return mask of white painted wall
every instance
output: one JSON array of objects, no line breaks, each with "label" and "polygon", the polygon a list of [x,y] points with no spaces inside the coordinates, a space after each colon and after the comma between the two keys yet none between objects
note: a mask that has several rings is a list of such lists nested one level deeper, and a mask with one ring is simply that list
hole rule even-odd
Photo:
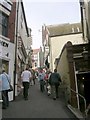
[{"label": "white painted wall", "polygon": [[[19,2],[19,6],[18,17],[18,35],[21,36],[23,43],[26,49],[27,43],[28,45],[28,41],[27,34],[25,24],[24,17],[22,9],[21,2]],[[30,43],[29,42],[29,44],[30,44]]]},{"label": "white painted wall", "polygon": [[67,35],[55,37],[51,37],[50,40],[50,69],[53,71],[55,67],[54,64],[56,58],[58,58],[64,45],[69,41],[71,41],[73,45],[74,44],[83,44],[84,42],[82,38],[82,34],[70,34],[72,35]]},{"label": "white painted wall", "polygon": [[[0,41],[6,42],[8,45],[8,47],[5,47],[0,44],[0,58],[5,60],[8,61],[9,61],[9,71],[8,72],[11,78],[11,84],[13,85],[14,80],[13,75],[14,77],[13,71],[14,73],[14,63],[15,49],[15,45],[12,43],[8,41],[10,40],[5,37],[4,36],[2,40],[2,38],[0,35]],[[9,99],[10,101],[13,100],[13,92],[10,92],[9,95]],[[7,58],[6,54],[9,53],[9,55]]]}]

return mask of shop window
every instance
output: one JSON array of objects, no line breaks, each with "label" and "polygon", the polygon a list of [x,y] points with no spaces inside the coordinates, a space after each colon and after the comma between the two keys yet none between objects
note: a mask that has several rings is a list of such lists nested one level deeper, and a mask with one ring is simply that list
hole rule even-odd
[{"label": "shop window", "polygon": [[90,69],[88,64],[89,62],[89,60],[77,59],[75,59],[75,65],[76,71],[86,71]]},{"label": "shop window", "polygon": [[0,13],[0,34],[6,37],[7,37],[8,31],[8,16],[5,14],[1,12]]},{"label": "shop window", "polygon": [[0,59],[0,73],[4,67],[4,69],[5,69],[8,74],[9,66],[9,61],[4,60]]},{"label": "shop window", "polygon": [[35,61],[35,67],[37,67],[37,63]]}]

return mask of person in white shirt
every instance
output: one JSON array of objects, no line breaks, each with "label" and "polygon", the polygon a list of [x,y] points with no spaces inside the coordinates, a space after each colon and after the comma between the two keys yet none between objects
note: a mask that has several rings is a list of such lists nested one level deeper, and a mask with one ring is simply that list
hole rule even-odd
[{"label": "person in white shirt", "polygon": [[21,75],[22,83],[24,88],[23,89],[23,95],[25,100],[28,100],[28,93],[29,85],[31,77],[31,72],[29,71],[27,67],[26,66],[26,70],[23,71]]}]

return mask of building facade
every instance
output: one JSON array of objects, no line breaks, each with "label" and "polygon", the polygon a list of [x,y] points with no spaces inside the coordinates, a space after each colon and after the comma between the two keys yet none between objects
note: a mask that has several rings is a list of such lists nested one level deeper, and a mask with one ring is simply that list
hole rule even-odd
[{"label": "building facade", "polygon": [[[20,78],[21,80],[21,72],[25,69],[27,62],[28,56],[29,58],[27,48],[27,46],[30,50],[31,46],[31,28],[30,30],[27,26],[27,23],[25,14],[24,7],[22,0],[20,1],[16,0],[18,1],[12,3],[14,4],[12,5],[16,6],[15,9],[14,9],[10,12],[12,13],[10,17],[11,17],[11,21],[15,21],[15,26],[13,39],[15,44],[15,57],[14,72],[14,100],[16,95],[17,96],[21,91],[22,89],[21,85],[22,86],[21,82]],[[13,15],[14,13],[14,17],[12,17]]]},{"label": "building facade", "polygon": [[87,87],[88,89],[88,86],[86,86],[87,81],[89,86],[90,85],[88,80],[90,79],[90,65],[88,64],[90,60],[90,57],[88,59],[88,55],[89,57],[90,55],[90,53],[88,53],[88,48],[89,44],[84,44],[72,45],[71,41],[67,42],[63,48],[61,53],[58,59],[59,60],[56,60],[55,64],[58,71],[61,76],[62,81],[63,89],[64,92],[66,97],[67,103],[68,104],[72,106],[83,113],[86,109],[87,101],[87,97],[86,97],[87,95],[89,99],[89,95],[86,94],[87,92],[85,88]]},{"label": "building facade", "polygon": [[[82,43],[83,45],[84,41],[82,37],[82,32],[80,23],[70,24],[66,23],[68,24],[56,25],[46,26],[48,30],[48,32],[47,30],[48,36],[46,33],[47,38],[43,40],[46,41],[44,40],[48,41],[48,45],[47,43],[46,46],[44,44],[44,48],[45,48],[47,47],[48,47],[48,51],[46,56],[44,56],[48,58],[48,60],[46,61],[49,61],[48,64],[50,63],[49,68],[53,71],[55,67],[54,63],[56,58],[58,58],[59,55],[63,47],[67,42],[67,41],[71,41],[73,45],[74,44],[78,44]],[[45,50],[44,54],[45,52],[46,54],[46,50],[44,49]],[[48,57],[47,56],[48,54]]]},{"label": "building facade", "polygon": [[[0,0],[0,67],[1,65],[0,69],[0,73],[3,68],[4,68],[9,75],[10,75],[11,79],[11,83],[13,86],[13,78],[14,72],[13,74],[14,70],[14,61],[15,49],[15,45],[13,41],[12,43],[12,38],[11,40],[8,33],[9,29],[9,22],[8,24],[9,19],[12,9],[13,4],[10,0],[4,1],[6,0],[2,0],[1,2]],[[10,101],[13,100],[13,92],[10,92],[9,95],[9,99]]]},{"label": "building facade", "polygon": [[27,47],[28,45],[28,48],[31,48],[31,29],[28,28],[27,25],[25,14],[24,7],[22,0],[20,1],[16,0],[12,2],[9,0],[3,0],[1,1],[0,2],[0,65],[6,69],[7,73],[9,73],[11,77],[11,84],[13,85],[14,91],[9,93],[10,100],[14,100],[16,95],[17,96],[20,92],[21,88],[21,81],[20,79],[21,73],[24,69],[27,63],[28,56]]},{"label": "building facade", "polygon": [[32,60],[32,67],[33,69],[37,69],[40,65],[39,59],[39,55],[40,49],[33,49]]}]

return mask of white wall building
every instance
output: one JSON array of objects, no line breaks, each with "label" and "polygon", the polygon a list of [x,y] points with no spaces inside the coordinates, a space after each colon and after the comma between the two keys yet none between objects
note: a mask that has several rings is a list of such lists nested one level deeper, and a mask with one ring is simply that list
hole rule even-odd
[{"label": "white wall building", "polygon": [[56,58],[58,58],[61,53],[63,46],[68,42],[66,41],[71,41],[73,45],[76,44],[83,44],[84,42],[82,38],[82,34],[70,34],[72,35],[67,35],[55,37],[51,37],[49,41],[50,43],[50,61],[51,65],[50,63],[50,69],[53,71],[55,68],[54,63]]},{"label": "white wall building", "polygon": [[[0,37],[0,64],[1,62],[0,67],[2,63],[2,68],[5,68],[6,72],[8,72],[9,76],[10,74],[11,79],[11,83],[13,86],[13,77],[14,63],[14,56],[15,50],[14,52],[15,48],[15,45],[13,43],[12,44],[8,38],[1,37],[1,34]],[[9,93],[9,97],[10,99],[8,100],[13,100],[13,92],[11,92]]]},{"label": "white wall building", "polygon": [[[21,83],[22,85],[20,78],[21,80],[20,76],[21,78],[21,72],[25,69],[27,62],[28,52],[29,49],[30,51],[31,45],[31,33],[30,33],[28,28],[27,25],[26,18],[25,14],[24,7],[22,0],[19,1],[20,0],[15,0],[18,2],[13,3],[16,4],[16,12],[15,10],[16,14],[16,21],[15,19],[16,24],[15,22],[16,27],[15,30],[16,28],[15,34],[17,34],[16,37],[15,41],[17,42],[16,53],[16,75],[15,84],[16,82],[15,89],[15,94],[16,96],[20,93],[21,89],[20,90]],[[28,46],[28,50],[27,49]]]},{"label": "white wall building", "polygon": [[[55,67],[54,63],[56,58],[58,58],[64,45],[69,41],[71,41],[73,45],[74,44],[82,44],[88,42],[84,40],[82,34],[81,24],[79,23],[75,23],[71,24],[67,23],[66,24],[50,25],[46,26],[45,30],[43,29],[44,30],[42,35],[43,39],[43,44],[44,48],[46,47],[48,48],[49,46],[48,55],[47,62],[50,64],[49,67],[50,70],[53,71]],[[44,52],[45,54],[46,52],[46,48]]]},{"label": "white wall building", "polygon": [[33,49],[32,60],[32,68],[35,69],[39,67],[40,67],[39,55],[40,49]]}]

